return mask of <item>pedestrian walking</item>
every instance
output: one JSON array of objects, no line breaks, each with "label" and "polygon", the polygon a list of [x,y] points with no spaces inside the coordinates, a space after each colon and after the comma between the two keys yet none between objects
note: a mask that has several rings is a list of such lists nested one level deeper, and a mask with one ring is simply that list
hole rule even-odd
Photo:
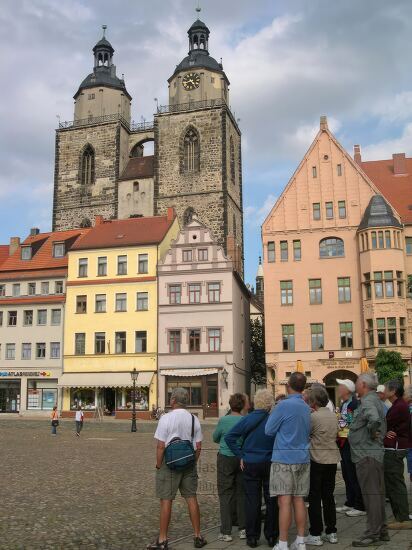
[{"label": "pedestrian walking", "polygon": [[350,424],[352,423],[355,412],[359,406],[359,402],[355,394],[355,383],[349,379],[337,379],[337,389],[341,404],[339,411],[339,423],[338,442],[341,458],[341,469],[346,491],[346,499],[344,505],[336,508],[336,512],[345,513],[350,517],[358,517],[366,514],[361,491],[357,478],[356,469],[351,457],[350,445],[348,437]]},{"label": "pedestrian walking", "polygon": [[80,437],[80,432],[81,432],[83,428],[84,418],[84,414],[81,405],[78,405],[75,415],[76,435],[76,436]]},{"label": "pedestrian walking", "polygon": [[51,434],[52,436],[56,436],[57,434],[57,428],[59,425],[59,417],[58,413],[57,406],[54,406],[51,415]]},{"label": "pedestrian walking", "polygon": [[[309,405],[313,411],[311,416],[310,451],[310,467],[309,516],[310,525],[309,534],[306,540],[306,545],[322,546],[324,541],[334,544],[338,543],[336,524],[336,511],[334,495],[337,464],[340,460],[340,455],[336,441],[338,429],[338,420],[335,413],[328,408],[328,395],[323,387],[315,387],[310,390],[309,397]],[[323,537],[323,522],[325,526],[325,534]]]},{"label": "pedestrian walking", "polygon": [[229,401],[230,409],[230,413],[220,419],[213,433],[213,441],[220,444],[217,459],[217,487],[219,499],[221,526],[219,540],[229,542],[233,540],[232,535],[232,528],[233,510],[235,510],[237,522],[239,530],[239,538],[246,539],[245,522],[243,478],[242,471],[240,465],[240,458],[236,456],[229,448],[224,438],[227,433],[243,418],[242,411],[245,407],[245,394],[237,393],[230,397]]},{"label": "pedestrian walking", "polygon": [[353,420],[349,428],[349,440],[352,459],[356,466],[357,477],[360,486],[367,515],[366,530],[360,538],[352,542],[353,547],[364,547],[375,546],[381,542],[390,540],[387,531],[385,512],[385,493],[383,461],[384,457],[383,439],[386,433],[386,421],[384,407],[376,392],[377,384],[376,376],[371,373],[362,373],[356,381],[356,390],[360,400],[360,404]]},{"label": "pedestrian walking", "polygon": [[311,424],[309,407],[304,401],[302,396],[306,383],[306,376],[299,372],[293,372],[289,378],[287,385],[288,398],[275,406],[267,422],[265,430],[266,434],[275,438],[273,450],[270,480],[270,496],[278,497],[279,513],[279,541],[273,550],[288,550],[288,533],[292,519],[292,508],[293,508],[297,532],[297,537],[291,546],[291,550],[306,550],[305,539],[306,511],[304,499],[309,494],[310,478],[310,457],[309,453]]},{"label": "pedestrian walking", "polygon": [[269,491],[271,460],[274,438],[265,434],[265,425],[274,402],[272,393],[268,390],[258,390],[254,396],[253,411],[239,421],[225,436],[225,441],[230,450],[241,460],[241,466],[243,470],[243,475],[245,499],[245,518],[246,540],[247,545],[252,548],[257,547],[261,534],[261,518],[262,492],[266,507],[266,512],[263,529],[264,535],[270,547],[276,543],[279,534],[278,521],[278,511],[276,499],[271,497]]},{"label": "pedestrian walking", "polygon": [[174,388],[170,400],[171,411],[160,418],[154,437],[157,441],[156,458],[156,496],[160,501],[160,526],[159,535],[155,542],[147,546],[147,550],[168,550],[168,533],[171,517],[172,505],[178,491],[186,501],[194,533],[194,548],[203,548],[207,543],[200,533],[200,512],[197,497],[198,478],[197,471],[197,462],[201,452],[202,432],[198,418],[186,410],[189,398],[187,390],[183,388]]},{"label": "pedestrian walking", "polygon": [[409,512],[408,495],[404,477],[405,458],[407,457],[408,449],[412,448],[411,425],[409,406],[403,398],[404,394],[404,390],[403,383],[397,379],[386,382],[385,387],[385,394],[391,405],[386,415],[387,431],[384,441],[385,452],[384,453],[384,473],[386,496],[389,500],[391,505],[392,511],[396,521],[388,524],[388,529],[412,529],[412,521],[409,520]]}]

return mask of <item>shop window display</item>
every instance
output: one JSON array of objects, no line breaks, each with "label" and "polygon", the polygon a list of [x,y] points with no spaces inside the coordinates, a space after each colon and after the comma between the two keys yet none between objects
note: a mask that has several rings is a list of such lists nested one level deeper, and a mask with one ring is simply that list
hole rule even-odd
[{"label": "shop window display", "polygon": [[[126,388],[122,388],[116,390],[116,409],[120,411],[125,410],[132,410],[133,404],[133,389]],[[136,410],[141,411],[145,411],[149,410],[149,387],[137,387],[136,390],[135,402],[136,404]]]},{"label": "shop window display", "polygon": [[34,410],[52,410],[57,402],[57,380],[50,380],[46,381],[33,379],[27,381],[27,409]]},{"label": "shop window display", "polygon": [[70,409],[75,411],[80,404],[84,410],[91,410],[95,409],[96,403],[96,393],[95,389],[87,388],[83,388],[79,389],[70,389]]}]

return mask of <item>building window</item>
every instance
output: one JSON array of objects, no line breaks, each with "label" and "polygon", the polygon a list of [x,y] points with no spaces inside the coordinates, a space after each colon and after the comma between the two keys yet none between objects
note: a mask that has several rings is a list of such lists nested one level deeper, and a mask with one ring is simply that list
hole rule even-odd
[{"label": "building window", "polygon": [[122,354],[126,353],[126,334],[125,330],[120,332],[116,332],[115,335],[115,353],[118,354]]},{"label": "building window", "polygon": [[[171,392],[177,387],[183,387],[187,390],[189,395],[188,406],[191,407],[202,407],[203,400],[202,397],[202,377],[190,378],[180,378],[174,377],[167,377],[166,386],[167,398],[167,402],[170,402]],[[215,381],[211,382],[211,377],[207,377],[207,388],[217,389],[217,376]],[[209,407],[217,407],[217,401],[211,401],[205,396],[205,401]],[[216,397],[216,393],[212,396]]]},{"label": "building window", "polygon": [[78,277],[87,277],[88,271],[88,262],[87,258],[81,258],[80,260],[79,258],[78,269]]},{"label": "building window", "polygon": [[126,312],[127,310],[127,294],[125,293],[116,293],[115,302],[115,311],[118,312]]},{"label": "building window", "polygon": [[199,249],[198,252],[198,260],[201,261],[208,261],[208,249]]},{"label": "building window", "polygon": [[55,281],[55,294],[63,294],[64,290],[64,286],[63,281]]},{"label": "building window", "polygon": [[45,281],[43,282],[41,282],[41,294],[44,295],[48,295],[49,293],[49,282]]},{"label": "building window", "polygon": [[46,357],[46,344],[44,343],[36,343],[36,359],[45,359]]},{"label": "building window", "polygon": [[311,324],[311,339],[312,351],[319,351],[324,349],[324,340],[323,327],[323,323],[319,323],[317,324]]},{"label": "building window", "polygon": [[65,253],[65,244],[63,243],[53,243],[53,257],[58,258],[60,258],[64,257]]},{"label": "building window", "polygon": [[138,292],[137,295],[137,310],[140,311],[147,311],[148,309],[148,293],[146,292]]},{"label": "building window", "polygon": [[127,256],[125,255],[121,255],[117,257],[117,274],[120,275],[127,275]]},{"label": "building window", "polygon": [[96,405],[97,390],[95,388],[89,389],[74,389],[70,389],[70,410],[77,410],[80,404],[84,410],[91,410],[95,409]]},{"label": "building window", "polygon": [[321,279],[310,279],[309,282],[309,289],[310,303],[311,305],[320,304],[322,303],[322,292]]},{"label": "building window", "polygon": [[339,277],[338,280],[338,302],[341,303],[346,303],[351,302],[351,296],[350,277]]},{"label": "building window", "polygon": [[383,298],[384,294],[383,289],[382,272],[374,272],[374,277],[375,297],[378,298]]},{"label": "building window", "polygon": [[404,317],[400,317],[399,321],[400,327],[400,345],[406,345],[406,318]]},{"label": "building window", "polygon": [[316,166],[312,166],[312,176],[313,178],[317,178],[317,168]]},{"label": "building window", "polygon": [[98,257],[98,264],[97,275],[100,276],[106,276],[107,274],[107,257]]},{"label": "building window", "polygon": [[190,207],[186,209],[183,215],[183,225],[185,226],[192,222],[194,215],[195,217],[195,212],[193,208]]},{"label": "building window", "polygon": [[286,241],[280,241],[280,257],[281,261],[288,261],[288,242]]},{"label": "building window", "polygon": [[61,310],[59,309],[52,309],[51,312],[51,324],[54,325],[60,325],[61,323]]},{"label": "building window", "polygon": [[235,150],[234,145],[233,138],[234,137],[230,136],[230,168],[231,180],[234,185],[236,182],[235,158]]},{"label": "building window", "polygon": [[39,309],[37,312],[37,325],[43,325],[43,326],[47,324],[47,310]]},{"label": "building window", "polygon": [[135,336],[135,349],[136,353],[146,353],[147,351],[147,332],[145,331],[136,331]]},{"label": "building window", "polygon": [[30,260],[32,256],[32,253],[31,246],[22,246],[21,249],[21,259],[24,260]]},{"label": "building window", "polygon": [[201,290],[201,286],[200,283],[192,283],[190,284],[189,285],[189,303],[200,303]]},{"label": "building window", "polygon": [[13,343],[7,343],[6,346],[6,359],[9,360],[14,360],[15,358],[15,344]]},{"label": "building window", "polygon": [[345,219],[347,214],[346,213],[346,203],[343,199],[343,201],[338,201],[338,206],[339,218],[341,219]]},{"label": "building window", "polygon": [[23,343],[22,346],[22,352],[21,356],[22,360],[30,360],[31,358],[31,343]]},{"label": "building window", "polygon": [[[3,311],[0,311],[0,326],[3,326]],[[0,346],[0,352],[1,352],[1,344]],[[1,357],[1,353],[0,353],[0,357]]]},{"label": "building window", "polygon": [[295,325],[292,324],[288,325],[282,325],[282,347],[283,351],[294,352],[295,350],[295,339],[294,326]]},{"label": "building window", "polygon": [[388,341],[388,345],[397,345],[397,333],[396,318],[394,317],[391,317],[387,318]]},{"label": "building window", "polygon": [[28,295],[30,295],[32,296],[36,294],[36,283],[32,282],[30,283],[28,283]]},{"label": "building window", "polygon": [[172,353],[180,353],[181,351],[181,331],[179,330],[173,330],[169,331],[169,352]]},{"label": "building window", "polygon": [[189,173],[195,172],[199,171],[200,167],[200,150],[199,137],[196,131],[191,128],[186,132],[183,143],[184,153],[183,164],[183,168],[184,172]]},{"label": "building window", "polygon": [[370,273],[366,273],[364,274],[365,282],[365,299],[368,300],[372,298],[371,282],[370,277]]},{"label": "building window", "polygon": [[381,346],[385,346],[386,344],[386,322],[385,318],[379,318],[375,321],[377,322],[377,327],[378,345]]},{"label": "building window", "polygon": [[394,297],[394,286],[393,275],[393,271],[385,271],[384,274],[385,294],[386,298],[390,298]]},{"label": "building window", "polygon": [[33,324],[33,310],[24,310],[23,315],[23,325],[26,326],[32,326]]},{"label": "building window", "polygon": [[169,285],[169,298],[170,304],[180,304],[181,302],[181,285]]},{"label": "building window", "polygon": [[208,283],[208,300],[211,304],[213,302],[215,303],[220,302],[220,284],[219,282],[215,282],[213,283]]},{"label": "building window", "polygon": [[401,298],[404,296],[404,289],[403,291],[404,286],[403,273],[402,271],[396,271],[397,285],[397,296]]},{"label": "building window", "polygon": [[377,249],[377,235],[376,231],[372,231],[371,234],[372,249]]},{"label": "building window", "polygon": [[267,243],[267,249],[268,263],[272,263],[275,262],[275,242],[271,241]]},{"label": "building window", "polygon": [[85,353],[85,349],[86,337],[85,333],[75,333],[75,355],[84,355]]},{"label": "building window", "polygon": [[137,181],[136,180],[133,184],[133,192],[135,193],[139,192],[139,182]]},{"label": "building window", "polygon": [[50,347],[50,358],[53,359],[59,359],[60,357],[60,342],[51,342]]},{"label": "building window", "polygon": [[1,286],[0,284],[0,296],[3,297],[6,295],[6,287],[3,283]]},{"label": "building window", "polygon": [[148,254],[139,254],[138,257],[138,273],[142,274],[144,273],[148,273]]},{"label": "building window", "polygon": [[408,255],[412,255],[412,237],[405,237],[406,247],[406,254]]},{"label": "building window", "polygon": [[221,346],[221,330],[219,329],[208,329],[208,348],[209,352],[220,352]]},{"label": "building window", "polygon": [[313,203],[312,208],[313,206],[313,219],[316,220],[320,220],[321,218],[321,214],[320,203]]},{"label": "building window", "polygon": [[58,381],[38,380],[27,380],[27,409],[36,410],[52,410],[53,406],[57,403],[57,389],[55,386]]},{"label": "building window", "polygon": [[342,176],[342,164],[337,164],[337,174],[338,176]]},{"label": "building window", "polygon": [[391,248],[391,232],[388,230],[386,230],[385,233],[385,247],[387,248]]},{"label": "building window", "polygon": [[17,324],[17,311],[8,311],[8,326],[16,326]]},{"label": "building window", "polygon": [[12,285],[12,294],[15,298],[16,297],[20,296],[21,291],[20,284],[18,283],[16,283]]},{"label": "building window", "polygon": [[368,346],[370,347],[374,347],[374,336],[373,323],[373,319],[367,319],[367,326]]},{"label": "building window", "polygon": [[287,281],[280,281],[281,299],[281,305],[284,306],[293,305],[293,281],[289,280]]},{"label": "building window", "polygon": [[87,296],[85,295],[80,295],[76,297],[76,313],[79,314],[83,314],[87,312]]},{"label": "building window", "polygon": [[294,240],[293,243],[293,247],[294,261],[300,261],[301,259],[301,241],[299,240]]},{"label": "building window", "polygon": [[344,257],[344,244],[343,240],[339,238],[330,237],[321,240],[319,246],[320,254],[320,258],[340,257]]},{"label": "building window", "polygon": [[378,231],[378,247],[381,249],[385,248],[384,247],[384,240],[383,231]]},{"label": "building window", "polygon": [[191,250],[183,250],[182,253],[182,258],[183,262],[192,262],[193,258],[193,251]]},{"label": "building window", "polygon": [[95,297],[95,312],[99,313],[106,312],[106,295],[104,294],[97,294]]},{"label": "building window", "polygon": [[333,219],[334,217],[334,215],[333,202],[326,202],[325,205],[325,209],[326,219]]},{"label": "building window", "polygon": [[95,93],[89,93],[88,96],[88,100],[91,100],[95,99]]},{"label": "building window", "polygon": [[352,322],[341,322],[340,325],[340,335],[341,349],[352,349],[353,347],[353,337]]},{"label": "building window", "polygon": [[95,335],[95,354],[105,354],[106,340],[106,336],[105,332],[96,332]]},{"label": "building window", "polygon": [[95,173],[95,154],[93,149],[91,145],[87,145],[84,150],[82,155],[81,162],[81,183],[84,187],[90,185],[94,183]]},{"label": "building window", "polygon": [[200,352],[200,345],[201,333],[200,329],[192,329],[190,330],[189,331],[189,352]]}]

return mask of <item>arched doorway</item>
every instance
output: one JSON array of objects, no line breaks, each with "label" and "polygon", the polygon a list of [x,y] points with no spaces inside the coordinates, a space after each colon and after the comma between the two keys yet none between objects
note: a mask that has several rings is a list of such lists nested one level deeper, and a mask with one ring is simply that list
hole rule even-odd
[{"label": "arched doorway", "polygon": [[336,379],[349,379],[356,383],[357,374],[353,372],[348,370],[341,369],[339,370],[334,370],[324,377],[323,382],[325,385],[328,393],[331,400],[335,405],[339,405],[338,400],[337,391],[336,393],[337,384]]}]

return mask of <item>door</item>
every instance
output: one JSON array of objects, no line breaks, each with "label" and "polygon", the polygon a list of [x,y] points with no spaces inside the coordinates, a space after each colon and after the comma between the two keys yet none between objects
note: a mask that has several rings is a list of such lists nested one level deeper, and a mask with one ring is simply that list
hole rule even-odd
[{"label": "door", "polygon": [[18,413],[20,406],[20,381],[2,381],[0,384],[0,413]]},{"label": "door", "polygon": [[112,414],[115,409],[115,389],[113,388],[105,388],[104,391],[104,410],[105,414]]},{"label": "door", "polygon": [[207,377],[206,380],[205,396],[206,398],[204,405],[204,418],[219,417],[218,398],[218,382],[217,377]]}]

